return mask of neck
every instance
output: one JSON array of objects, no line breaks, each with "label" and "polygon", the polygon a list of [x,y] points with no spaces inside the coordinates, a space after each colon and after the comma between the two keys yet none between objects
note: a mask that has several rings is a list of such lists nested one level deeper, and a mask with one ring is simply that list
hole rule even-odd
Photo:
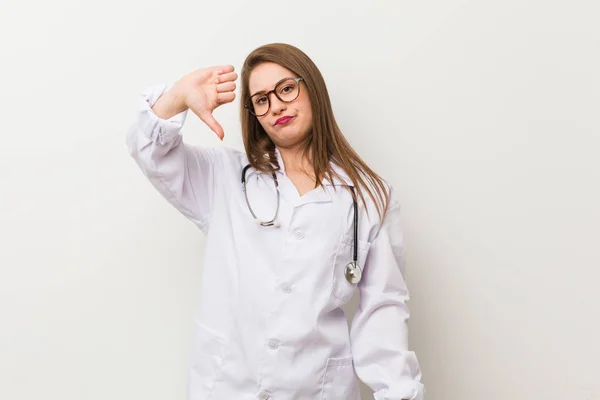
[{"label": "neck", "polygon": [[285,169],[287,173],[305,172],[312,176],[314,170],[312,164],[312,160],[308,158],[310,157],[310,152],[308,153],[308,157],[302,157],[302,155],[298,148],[282,148],[278,147],[282,160],[283,160]]}]

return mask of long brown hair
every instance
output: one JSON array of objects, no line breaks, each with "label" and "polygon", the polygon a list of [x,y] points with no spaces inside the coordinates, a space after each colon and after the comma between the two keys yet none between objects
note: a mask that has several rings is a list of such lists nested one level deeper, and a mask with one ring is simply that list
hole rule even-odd
[{"label": "long brown hair", "polygon": [[279,169],[275,153],[275,146],[256,118],[243,107],[249,96],[249,77],[254,68],[263,63],[270,62],[278,64],[303,78],[311,104],[312,114],[312,130],[301,145],[300,150],[303,157],[310,152],[316,179],[315,188],[321,185],[323,176],[333,183],[332,177],[345,181],[331,168],[330,160],[343,169],[355,187],[363,204],[366,204],[364,194],[365,190],[376,205],[379,216],[383,220],[389,201],[388,187],[382,178],[367,166],[351,146],[342,133],[334,117],[329,96],[323,76],[313,61],[301,50],[291,45],[282,43],[275,43],[262,46],[251,52],[246,58],[241,73],[241,112],[242,136],[247,156],[252,167],[261,172],[273,172]]}]

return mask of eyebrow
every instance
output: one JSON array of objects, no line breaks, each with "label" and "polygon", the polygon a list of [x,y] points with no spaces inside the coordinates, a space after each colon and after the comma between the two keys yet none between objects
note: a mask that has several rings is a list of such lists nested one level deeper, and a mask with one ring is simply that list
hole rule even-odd
[{"label": "eyebrow", "polygon": [[[283,78],[278,81],[277,82],[273,87],[273,89],[282,82],[288,79],[296,79],[296,77],[289,76]],[[254,93],[249,96],[252,97],[257,94],[265,93],[269,90],[261,90],[257,92]]]}]

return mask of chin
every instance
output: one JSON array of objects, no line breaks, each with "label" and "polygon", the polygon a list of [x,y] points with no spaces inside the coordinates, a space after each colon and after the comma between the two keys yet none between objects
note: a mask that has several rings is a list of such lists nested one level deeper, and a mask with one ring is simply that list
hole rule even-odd
[{"label": "chin", "polygon": [[272,141],[278,146],[284,147],[288,147],[293,146],[302,141],[305,135],[302,135],[297,132],[279,132],[270,136]]}]

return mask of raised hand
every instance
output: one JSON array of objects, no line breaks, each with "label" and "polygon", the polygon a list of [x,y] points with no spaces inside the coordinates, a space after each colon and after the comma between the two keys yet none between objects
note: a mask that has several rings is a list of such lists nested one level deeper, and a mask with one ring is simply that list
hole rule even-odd
[{"label": "raised hand", "polygon": [[175,83],[171,89],[164,94],[162,104],[160,98],[154,108],[157,115],[161,110],[163,115],[168,117],[189,108],[195,114],[222,140],[224,136],[223,127],[217,122],[212,113],[220,105],[232,102],[235,98],[235,94],[237,74],[232,65],[225,65],[196,70],[184,76]]}]

